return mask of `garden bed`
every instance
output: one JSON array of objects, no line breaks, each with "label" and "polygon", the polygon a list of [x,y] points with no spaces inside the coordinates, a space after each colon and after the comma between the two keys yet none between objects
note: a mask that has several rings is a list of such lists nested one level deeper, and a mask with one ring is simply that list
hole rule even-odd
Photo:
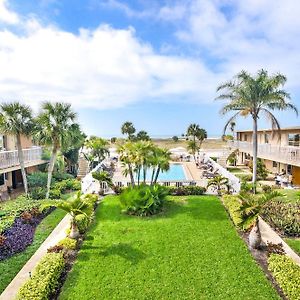
[{"label": "garden bed", "polygon": [[157,216],[145,218],[122,215],[118,197],[108,196],[101,204],[96,213],[96,221],[83,244],[72,270],[69,275],[60,295],[60,299],[179,299],[251,299],[259,295],[261,299],[279,299],[278,295],[255,262],[248,251],[246,246],[237,234],[219,200],[212,196],[195,196],[171,197],[164,211]]}]

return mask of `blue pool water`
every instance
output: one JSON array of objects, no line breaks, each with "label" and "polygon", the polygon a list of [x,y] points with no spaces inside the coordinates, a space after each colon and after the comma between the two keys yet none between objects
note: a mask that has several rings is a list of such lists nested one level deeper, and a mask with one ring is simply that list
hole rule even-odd
[{"label": "blue pool water", "polygon": [[[160,172],[159,176],[158,177],[158,181],[169,181],[182,180],[186,180],[186,178],[183,167],[181,164],[170,164],[170,168],[168,171],[164,172]],[[146,180],[149,181],[151,180],[152,172],[152,170],[148,168],[146,176]],[[142,181],[143,179],[143,173],[141,172],[140,180]]]}]

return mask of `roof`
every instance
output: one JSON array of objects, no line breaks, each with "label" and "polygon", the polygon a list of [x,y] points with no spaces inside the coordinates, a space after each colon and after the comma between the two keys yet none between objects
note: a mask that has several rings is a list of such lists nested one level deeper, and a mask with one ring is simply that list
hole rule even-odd
[{"label": "roof", "polygon": [[[299,130],[300,132],[300,126],[291,126],[293,127],[288,127],[280,128],[281,131],[292,131]],[[270,128],[266,129],[258,129],[258,132],[262,132],[266,131],[266,132],[270,131],[268,132],[274,131]],[[251,132],[254,130],[250,129],[252,130],[239,130],[235,131],[238,133],[247,132]],[[274,129],[275,132],[278,129]]]}]

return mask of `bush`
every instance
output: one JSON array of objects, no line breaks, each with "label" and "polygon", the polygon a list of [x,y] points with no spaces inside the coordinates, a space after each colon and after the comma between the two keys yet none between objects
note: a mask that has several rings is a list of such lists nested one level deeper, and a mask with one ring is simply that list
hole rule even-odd
[{"label": "bush", "polygon": [[53,186],[53,188],[61,191],[61,193],[65,193],[67,191],[76,191],[81,190],[81,182],[76,179],[67,179],[56,183]]},{"label": "bush", "polygon": [[52,199],[60,199],[61,197],[61,190],[56,188],[57,189],[51,189],[49,194],[49,198]]},{"label": "bush", "polygon": [[145,185],[139,185],[141,186],[129,187],[122,192],[120,196],[120,202],[123,207],[125,212],[132,215],[145,216],[153,215],[161,211],[166,197],[168,193],[167,189],[165,187],[158,185],[151,186]]},{"label": "bush", "polygon": [[242,182],[247,182],[252,181],[252,175],[250,174],[244,175],[236,174],[235,176],[239,178],[241,181]]},{"label": "bush", "polygon": [[38,200],[45,199],[46,195],[46,188],[38,187],[34,188],[31,188],[30,191],[30,197],[33,199]]},{"label": "bush", "polygon": [[58,243],[58,246],[61,246],[66,249],[71,250],[75,250],[77,245],[77,240],[75,239],[69,238],[67,237],[65,238]]},{"label": "bush", "polygon": [[47,253],[39,263],[35,269],[33,273],[31,278],[20,288],[17,299],[24,300],[44,300],[49,299],[51,295],[55,292],[59,284],[59,280],[65,265],[65,262],[62,253]]},{"label": "bush", "polygon": [[291,236],[300,237],[300,202],[290,203],[292,202],[286,202],[282,200],[269,201],[263,209],[262,216],[266,222],[270,224],[274,228],[286,235]]},{"label": "bush", "polygon": [[[257,161],[257,176],[261,181],[261,179],[264,180],[268,177],[269,172],[266,167],[262,159],[258,158]],[[254,162],[250,161],[249,167],[252,173],[253,169],[253,163]]]},{"label": "bush", "polygon": [[272,187],[269,185],[262,185],[261,187],[263,192],[265,193],[269,193],[272,192]]},{"label": "bush", "polygon": [[202,195],[206,192],[206,188],[198,186],[185,186],[181,187],[168,187],[168,191],[169,195],[183,196],[192,195]]},{"label": "bush", "polygon": [[57,181],[61,181],[69,179],[74,179],[74,176],[68,173],[59,173],[55,172],[57,173],[53,173],[53,178]]},{"label": "bush", "polygon": [[81,234],[85,233],[88,228],[90,224],[90,220],[91,220],[89,217],[82,214],[81,215],[77,215],[75,218],[75,222],[78,228],[78,229]]},{"label": "bush", "polygon": [[247,193],[251,192],[253,188],[253,184],[251,183],[245,182],[247,181],[242,181],[241,183],[240,190],[241,188],[241,192],[243,192]]},{"label": "bush", "polygon": [[271,254],[268,259],[268,267],[277,282],[289,300],[300,300],[300,266],[294,263],[292,259],[286,256],[277,254]]},{"label": "bush", "polygon": [[[42,187],[47,185],[47,180],[48,174],[45,172],[33,172],[35,173],[28,174],[27,177],[28,183],[28,187],[31,188]],[[55,181],[55,179],[53,178],[51,183],[53,184]]]},{"label": "bush", "polygon": [[224,195],[222,198],[224,205],[226,208],[235,226],[240,227],[242,220],[242,216],[240,210],[241,206],[241,202],[240,202],[238,197],[237,196],[229,195]]}]

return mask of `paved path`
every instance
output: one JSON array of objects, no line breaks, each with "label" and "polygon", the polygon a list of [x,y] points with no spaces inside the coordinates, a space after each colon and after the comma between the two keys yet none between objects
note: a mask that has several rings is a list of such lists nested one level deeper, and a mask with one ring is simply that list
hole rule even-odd
[{"label": "paved path", "polygon": [[19,289],[29,278],[29,272],[32,272],[43,256],[47,253],[47,249],[51,247],[56,245],[59,241],[66,237],[66,231],[70,226],[70,216],[66,215],[39,248],[35,253],[27,262],[3,292],[0,297],[0,300],[11,300],[15,299]]},{"label": "paved path", "polygon": [[261,230],[262,239],[265,244],[268,242],[273,242],[271,243],[277,244],[282,243],[287,256],[288,256],[293,259],[295,263],[297,263],[300,267],[300,257],[290,248],[288,244],[284,242],[280,236],[268,225],[265,221],[260,218],[259,222],[260,232]]}]

